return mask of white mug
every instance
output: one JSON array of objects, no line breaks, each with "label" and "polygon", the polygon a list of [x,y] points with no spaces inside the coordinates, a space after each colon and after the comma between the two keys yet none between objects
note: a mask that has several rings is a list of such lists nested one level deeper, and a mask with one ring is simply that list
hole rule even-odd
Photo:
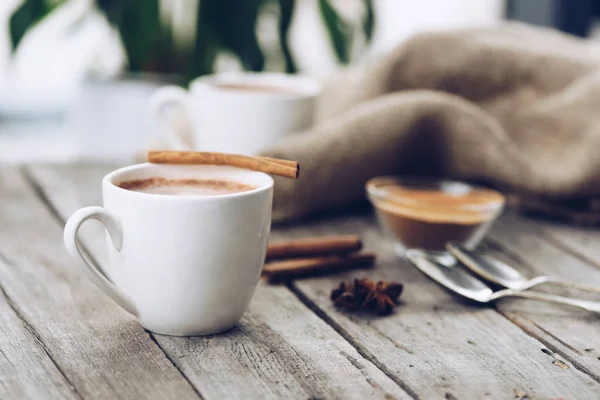
[{"label": "white mug", "polygon": [[163,136],[164,145],[174,150],[195,150],[255,155],[278,139],[289,134],[302,131],[311,127],[315,116],[315,101],[320,92],[320,86],[317,81],[307,77],[274,73],[224,73],[197,78],[191,83],[189,92],[177,86],[168,86],[157,90],[149,101],[149,113],[156,126],[160,126],[166,108],[173,105],[183,106],[188,121],[180,125],[190,128],[168,129]]},{"label": "white mug", "polygon": [[[75,212],[67,221],[64,232],[64,241],[67,251],[86,270],[97,285],[118,304],[136,317],[144,328],[155,333],[180,336],[207,335],[225,331],[235,326],[247,307],[258,283],[264,262],[271,220],[273,181],[268,174],[228,166],[139,164],[116,170],[105,176],[102,182],[104,207],[86,207]],[[155,176],[174,179],[226,180],[252,185],[257,189],[238,193],[209,196],[183,196],[151,194],[124,189],[118,186],[119,182],[149,178]],[[106,227],[110,266],[110,271],[102,271],[82,254],[77,235],[80,226],[88,219],[97,219]]]}]

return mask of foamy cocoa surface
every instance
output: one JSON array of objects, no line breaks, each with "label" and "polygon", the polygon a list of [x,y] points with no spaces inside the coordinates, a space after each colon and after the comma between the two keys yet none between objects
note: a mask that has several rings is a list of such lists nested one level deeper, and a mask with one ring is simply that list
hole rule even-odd
[{"label": "foamy cocoa surface", "polygon": [[253,92],[272,93],[295,94],[303,94],[300,92],[287,87],[272,85],[251,83],[253,84],[233,83],[215,83],[212,85],[221,89],[240,91]]},{"label": "foamy cocoa surface", "polygon": [[389,212],[398,215],[402,215],[414,219],[432,223],[451,223],[469,225],[485,222],[490,219],[489,208],[504,202],[504,197],[496,191],[484,189],[475,189],[462,193],[450,193],[439,190],[415,189],[397,186],[385,187],[386,199],[378,202],[379,206]]},{"label": "foamy cocoa surface", "polygon": [[161,177],[153,177],[147,179],[133,180],[121,182],[116,185],[122,188],[138,192],[153,194],[176,196],[208,196],[223,195],[244,192],[256,189],[256,187],[242,183],[233,181],[213,180],[179,179],[168,179]]}]

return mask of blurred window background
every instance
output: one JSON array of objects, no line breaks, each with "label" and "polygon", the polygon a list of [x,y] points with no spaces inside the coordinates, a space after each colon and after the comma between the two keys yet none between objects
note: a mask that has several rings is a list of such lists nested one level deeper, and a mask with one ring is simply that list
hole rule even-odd
[{"label": "blurred window background", "polygon": [[80,159],[120,160],[130,157],[149,137],[151,129],[145,116],[145,102],[154,89],[168,83],[186,85],[193,77],[214,72],[241,70],[276,71],[299,73],[324,78],[346,65],[368,63],[416,33],[428,30],[491,25],[508,18],[555,27],[580,36],[595,35],[599,1],[589,0],[226,0],[1,0],[0,5],[0,162],[56,161],[65,162]]}]

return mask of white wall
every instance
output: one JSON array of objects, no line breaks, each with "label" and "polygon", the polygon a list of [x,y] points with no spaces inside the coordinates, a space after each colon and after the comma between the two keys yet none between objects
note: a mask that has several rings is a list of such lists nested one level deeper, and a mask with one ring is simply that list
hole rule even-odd
[{"label": "white wall", "polygon": [[376,15],[377,21],[374,43],[374,50],[380,52],[394,46],[414,33],[425,30],[435,30],[462,27],[493,24],[502,19],[504,12],[504,0],[376,0],[378,11]]}]

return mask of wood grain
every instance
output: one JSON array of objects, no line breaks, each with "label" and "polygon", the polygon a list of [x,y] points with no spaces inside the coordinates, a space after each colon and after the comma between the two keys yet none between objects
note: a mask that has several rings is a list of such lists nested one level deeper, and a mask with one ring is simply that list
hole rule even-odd
[{"label": "wood grain", "polygon": [[[0,173],[0,285],[28,326],[82,399],[130,399],[145,398],[150,393],[157,398],[175,397],[185,399],[199,398],[192,387],[138,324],[129,316],[115,307],[84,275],[72,262],[64,250],[62,242],[62,227],[35,193],[19,171],[13,168],[1,167]],[[44,364],[40,362],[38,369],[30,369],[30,380],[40,380],[39,385],[47,380]],[[22,351],[27,351],[28,339],[24,335],[21,341],[13,343]],[[35,354],[33,347],[31,357]]]},{"label": "wood grain", "polygon": [[[237,328],[225,334],[201,338],[178,338],[157,335],[153,338],[201,394],[206,399],[237,398],[241,399],[258,398],[334,398],[353,399],[376,398],[410,398],[400,386],[362,356],[332,328],[321,320],[284,286],[276,287],[261,283],[246,314]],[[63,219],[76,209],[86,205],[101,204],[100,179],[107,171],[107,167],[33,167],[29,172]],[[80,236],[96,260],[105,260],[105,244],[102,232],[89,230]],[[95,186],[88,182],[96,182]]]},{"label": "wood grain", "polygon": [[[318,221],[301,226],[274,229],[272,236],[276,239],[331,234],[360,233],[367,251],[374,250],[378,255],[377,266],[374,271],[345,273],[334,277],[300,280],[296,281],[293,287],[302,298],[351,342],[365,356],[396,379],[401,380],[422,398],[488,398],[499,399],[514,398],[516,393],[534,398],[584,398],[597,395],[600,387],[592,378],[579,371],[566,359],[527,334],[493,309],[470,304],[460,301],[430,281],[414,268],[394,255],[390,243],[382,239],[380,231],[371,216],[362,217],[342,217],[334,220]],[[406,284],[401,304],[392,316],[383,318],[342,312],[334,308],[328,296],[331,289],[342,279],[349,279],[366,275],[376,279],[401,281]]]},{"label": "wood grain", "polygon": [[369,361],[364,359],[353,347],[308,309],[285,287],[268,286],[265,282],[261,282],[249,310],[237,328],[225,334],[206,338],[172,338],[156,337],[160,344],[175,359],[177,364],[206,398],[216,399],[229,398],[249,399],[258,398],[324,398],[355,399],[378,398],[410,398],[395,383]]},{"label": "wood grain", "polygon": [[536,229],[539,234],[554,245],[577,257],[581,258],[593,265],[600,267],[600,228],[579,228],[564,224],[557,223],[534,219],[528,219],[529,224]]},{"label": "wood grain", "polygon": [[[32,328],[19,317],[4,294],[0,290],[0,399],[32,399],[36,398],[65,399],[75,399],[79,398],[67,380],[47,353],[44,345],[40,342]],[[4,261],[0,260],[0,265]]]},{"label": "wood grain", "polygon": [[[576,309],[538,302],[506,300],[497,304],[499,311],[526,331],[544,343],[553,351],[568,359],[579,369],[585,372],[600,382],[600,346],[598,339],[600,335],[600,316]],[[600,286],[600,269],[558,247],[545,236],[553,225],[531,220],[524,220],[508,214],[503,220],[499,221],[491,235],[486,247],[492,254],[515,267],[530,277],[541,275],[553,275]],[[561,289],[546,285],[547,290],[551,289],[555,293],[571,296],[577,296],[592,300],[600,301],[600,295],[572,290]],[[561,234],[561,229],[553,233],[557,239]],[[535,289],[544,291],[544,286]]]}]

